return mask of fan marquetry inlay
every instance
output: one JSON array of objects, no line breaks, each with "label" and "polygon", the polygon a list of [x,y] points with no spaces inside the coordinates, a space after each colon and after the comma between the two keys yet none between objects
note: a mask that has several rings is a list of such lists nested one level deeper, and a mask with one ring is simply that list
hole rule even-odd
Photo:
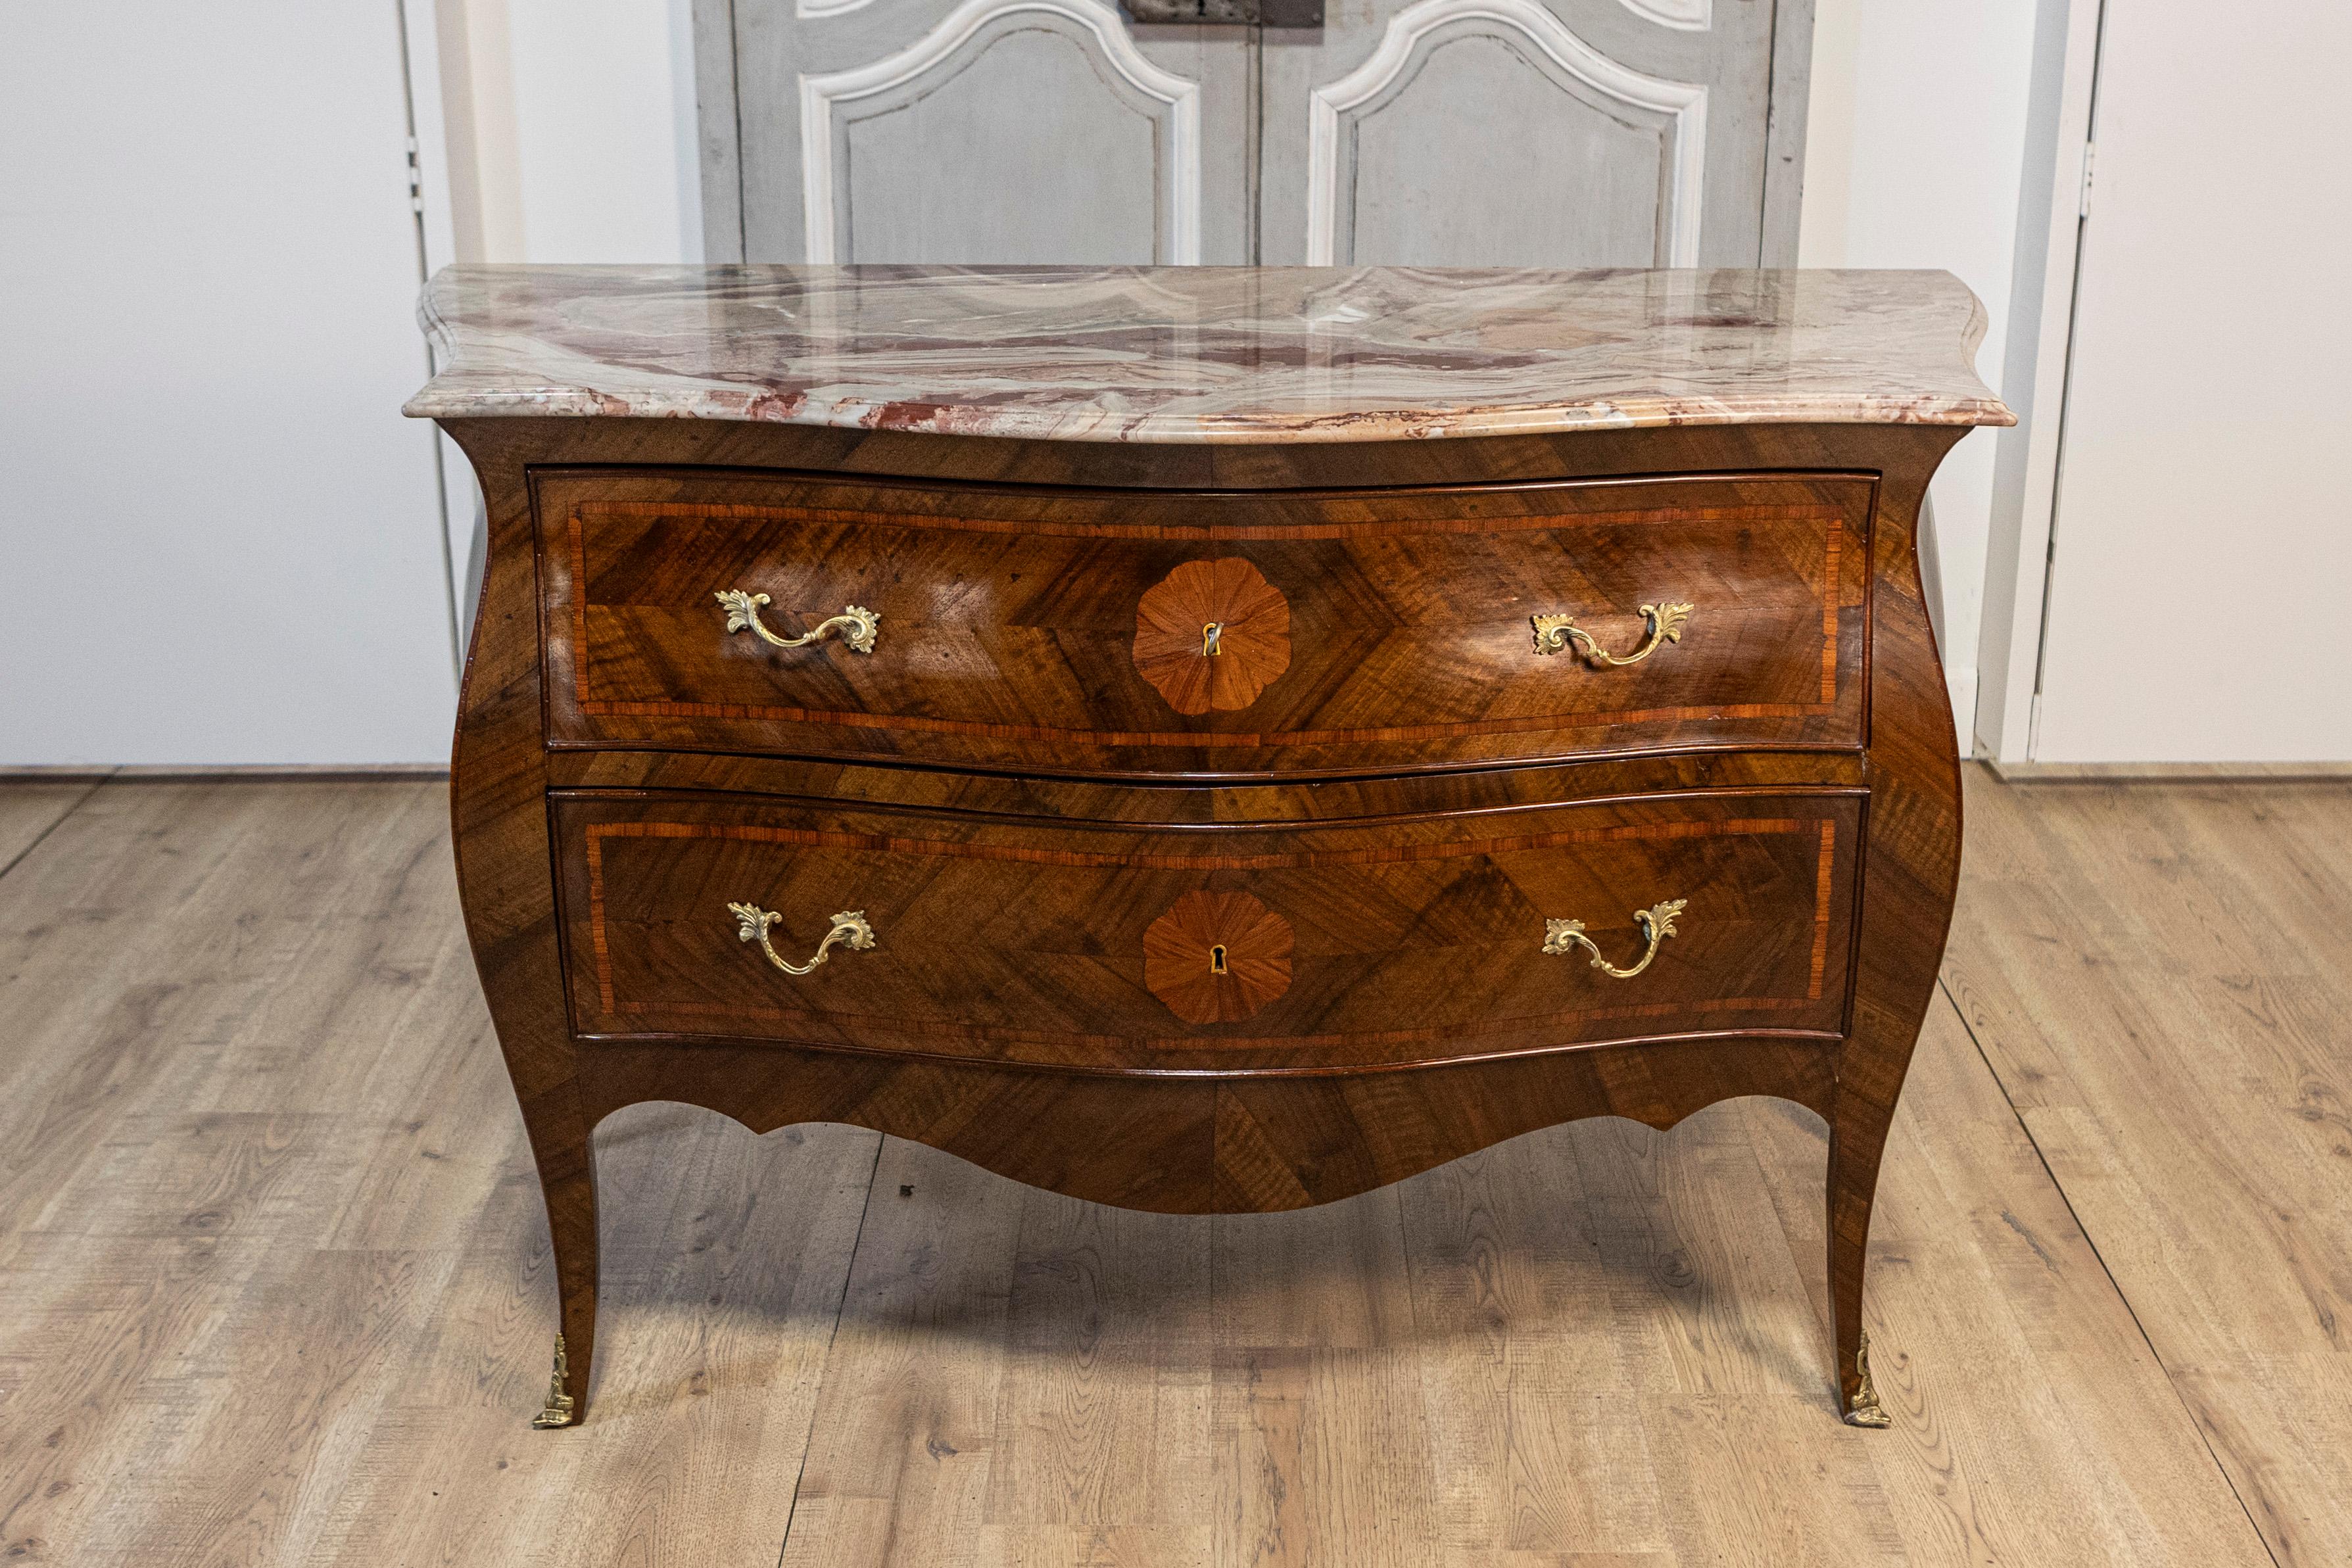
[{"label": "fan marquetry inlay", "polygon": [[1133,655],[1138,670],[1178,712],[1190,715],[1246,707],[1290,665],[1290,603],[1252,563],[1239,556],[1184,563],[1143,595],[1139,603]]},{"label": "fan marquetry inlay", "polygon": [[1294,934],[1288,922],[1248,893],[1188,892],[1148,928],[1143,940],[1146,986],[1180,1019],[1193,1025],[1246,1020],[1289,988]]}]

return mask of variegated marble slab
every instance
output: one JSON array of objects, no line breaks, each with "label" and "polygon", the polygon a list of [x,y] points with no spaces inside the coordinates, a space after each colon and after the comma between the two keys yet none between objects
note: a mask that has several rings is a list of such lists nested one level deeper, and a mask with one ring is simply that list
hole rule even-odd
[{"label": "variegated marble slab", "polygon": [[977,436],[1157,443],[1360,441],[1678,424],[1801,422],[2010,424],[2014,419],[1971,367],[1987,319],[1970,290],[1948,273],[1922,271],[1621,271],[870,267],[560,267],[464,265],[443,269],[426,287],[420,313],[446,367],[405,407],[411,416],[639,415],[927,430]]}]

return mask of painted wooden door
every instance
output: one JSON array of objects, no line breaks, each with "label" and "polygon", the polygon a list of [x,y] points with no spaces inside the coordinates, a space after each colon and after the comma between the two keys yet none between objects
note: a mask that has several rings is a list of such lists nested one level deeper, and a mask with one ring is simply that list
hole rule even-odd
[{"label": "painted wooden door", "polygon": [[698,58],[709,255],[785,261],[1637,266],[1753,266],[1793,261],[1811,0],[1328,0],[1321,28],[1137,26],[1106,0],[697,0]]},{"label": "painted wooden door", "polygon": [[698,63],[709,254],[772,261],[852,262],[1180,264],[1246,262],[1251,141],[1249,30],[1238,26],[1136,28],[1107,0],[697,0]]},{"label": "painted wooden door", "polygon": [[[1260,256],[1266,264],[1580,267],[1757,266],[1764,258],[1775,14],[1771,0],[1327,0],[1327,24],[1311,44],[1271,33],[1265,47]],[[1794,183],[1784,192],[1787,250],[1793,255]]]}]

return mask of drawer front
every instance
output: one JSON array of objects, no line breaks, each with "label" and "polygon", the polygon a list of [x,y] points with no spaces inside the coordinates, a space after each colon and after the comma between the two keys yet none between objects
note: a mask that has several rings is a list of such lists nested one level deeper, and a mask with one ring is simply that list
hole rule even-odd
[{"label": "drawer front", "polygon": [[[1603,481],[1425,491],[1232,495],[1066,492],[682,473],[559,471],[537,476],[550,738],[555,747],[691,748],[1076,773],[1205,777],[1306,771],[1383,771],[1696,747],[1853,747],[1862,744],[1871,481],[1858,477]],[[869,644],[849,610],[878,615]]]},{"label": "drawer front", "polygon": [[555,800],[568,980],[575,1029],[587,1035],[697,1035],[1085,1067],[1156,1070],[1309,1069],[1453,1060],[1601,1041],[1760,1030],[1835,1034],[1843,1015],[1861,801],[1853,794],[1699,796],[1276,828],[1115,826],[822,805],[582,795]]}]

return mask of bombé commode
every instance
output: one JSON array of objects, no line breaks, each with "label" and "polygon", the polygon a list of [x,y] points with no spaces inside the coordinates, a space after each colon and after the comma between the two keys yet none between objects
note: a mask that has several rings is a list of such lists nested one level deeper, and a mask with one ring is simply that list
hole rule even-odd
[{"label": "bomb\u00e9 commode", "polygon": [[1867,1229],[1883,1145],[1943,951],[1960,847],[1954,727],[1920,590],[1913,529],[1928,476],[1969,427],[2011,421],[1969,367],[1983,313],[1945,273],[462,267],[433,280],[423,310],[447,367],[410,403],[467,450],[487,496],[488,548],[453,760],[455,839],[467,923],[546,1193],[562,1302],[545,1426],[585,1411],[596,1303],[595,1124],[631,1102],[683,1100],[765,1129],[818,1120],[877,1128],[1073,1197],[1159,1211],[1270,1212],[1346,1197],[1542,1126],[1610,1113],[1664,1127],[1721,1098],[1771,1093],[1827,1121],[1831,1326],[1840,1411],[1877,1425],[1861,1312]]}]

